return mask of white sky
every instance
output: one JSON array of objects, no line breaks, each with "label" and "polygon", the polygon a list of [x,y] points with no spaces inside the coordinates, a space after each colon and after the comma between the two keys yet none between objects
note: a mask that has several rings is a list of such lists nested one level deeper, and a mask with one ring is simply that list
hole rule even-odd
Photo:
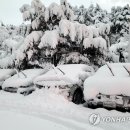
[{"label": "white sky", "polygon": [[[23,22],[22,19],[22,15],[19,10],[20,7],[24,4],[30,4],[32,0],[0,0],[0,21],[2,21],[6,24],[11,24],[18,25],[22,23]],[[107,10],[110,11],[111,7],[115,5],[116,6],[121,5],[119,6],[123,6],[127,4],[130,4],[130,0],[68,0],[69,3],[73,6],[78,5],[76,6],[85,5],[83,6],[88,7],[91,3],[96,4],[94,3],[98,3],[102,8]],[[60,0],[41,0],[45,6],[49,6],[52,2],[60,3]]]}]

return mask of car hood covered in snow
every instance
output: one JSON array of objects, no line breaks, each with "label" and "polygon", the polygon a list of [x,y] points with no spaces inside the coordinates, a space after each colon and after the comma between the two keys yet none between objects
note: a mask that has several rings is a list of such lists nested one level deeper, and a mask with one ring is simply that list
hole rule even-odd
[{"label": "car hood covered in snow", "polygon": [[17,72],[13,69],[0,69],[0,85],[2,85],[3,81],[10,77],[12,75],[16,73]]},{"label": "car hood covered in snow", "polygon": [[95,98],[97,94],[102,93],[102,94],[111,95],[119,95],[124,94],[122,95],[130,96],[130,76],[128,72],[127,72],[123,66],[127,67],[129,71],[130,65],[130,64],[110,64],[110,66],[114,74],[114,76],[112,76],[112,74],[109,69],[106,65],[102,67],[98,70],[94,76],[88,78],[84,83],[84,95],[86,100]]},{"label": "car hood covered in snow", "polygon": [[34,78],[35,78],[40,75],[44,73],[44,70],[42,69],[30,69],[26,70],[23,70],[25,71],[18,73],[20,74],[16,74],[10,78],[6,80],[5,81],[2,86],[2,88],[11,87],[16,87],[17,88],[21,86],[27,86],[33,84],[33,82]]},{"label": "car hood covered in snow", "polygon": [[34,83],[39,85],[46,86],[51,86],[64,85],[79,84],[83,81],[88,77],[90,76],[93,71],[93,69],[89,66],[81,64],[74,64],[72,65],[61,65],[57,67],[56,67],[49,71],[45,74],[40,76],[35,79]]}]

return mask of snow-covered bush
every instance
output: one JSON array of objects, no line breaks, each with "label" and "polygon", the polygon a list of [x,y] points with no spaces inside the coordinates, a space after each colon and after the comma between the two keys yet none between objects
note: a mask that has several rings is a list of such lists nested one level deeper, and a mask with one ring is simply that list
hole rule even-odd
[{"label": "snow-covered bush", "polygon": [[73,53],[63,54],[59,62],[59,64],[88,64],[89,66],[90,62],[86,55],[83,55],[77,52],[71,52]]},{"label": "snow-covered bush", "polygon": [[20,47],[23,43],[24,39],[22,36],[17,35],[12,37],[11,37],[8,39],[3,41],[2,46],[3,49],[5,53],[4,55],[0,57],[0,68],[13,68],[15,65],[16,53]]},{"label": "snow-covered bush", "polygon": [[3,48],[5,48],[6,52],[10,53],[11,54],[18,49],[23,42],[24,41],[22,36],[16,36],[12,37],[8,39],[4,40],[2,44]]},{"label": "snow-covered bush", "polygon": [[128,41],[124,38],[120,38],[117,42],[117,43],[112,45],[109,50],[110,50],[110,54],[114,62],[127,62],[128,60],[128,49],[127,49],[129,45],[129,41]]},{"label": "snow-covered bush", "polygon": [[1,58],[0,61],[0,68],[4,69],[2,68],[4,68],[8,69],[6,68],[14,68],[15,66],[15,54],[11,54],[13,55],[7,55]]}]

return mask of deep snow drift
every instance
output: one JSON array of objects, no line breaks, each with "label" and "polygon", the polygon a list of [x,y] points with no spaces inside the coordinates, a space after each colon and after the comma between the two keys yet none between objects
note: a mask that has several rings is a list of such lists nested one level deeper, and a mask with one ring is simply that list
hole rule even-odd
[{"label": "deep snow drift", "polygon": [[[31,126],[29,126],[31,120],[33,126],[37,126],[33,128],[38,128],[39,130],[44,127],[49,130],[50,127],[54,129],[55,130],[55,128],[58,129],[60,128],[64,130],[64,129],[75,130],[109,130],[109,129],[113,130],[117,130],[122,129],[129,130],[130,126],[130,122],[118,123],[107,123],[101,122],[99,125],[95,126],[90,125],[89,120],[90,115],[94,113],[97,113],[101,115],[99,116],[121,116],[125,117],[130,116],[130,114],[128,113],[121,113],[114,110],[110,111],[101,108],[99,109],[94,110],[86,108],[81,105],[76,105],[70,102],[62,96],[53,92],[50,90],[44,89],[40,89],[42,90],[37,90],[37,91],[30,95],[25,97],[21,95],[8,93],[1,91],[0,94],[0,110],[1,110],[0,114],[3,118],[2,120],[0,116],[1,121],[0,122],[0,126],[4,128],[1,130],[7,130],[5,126],[3,126],[3,122],[7,125],[6,121],[10,121],[5,117],[8,115],[9,119],[12,117],[12,113],[6,113],[5,110],[15,112],[14,116],[13,117],[14,123],[12,124],[12,128],[16,122],[16,120],[18,121],[19,127],[24,128],[27,119],[28,126],[27,124],[27,128],[31,129]],[[29,115],[37,117],[39,118],[36,118],[30,117],[17,114],[16,113],[20,113]],[[14,130],[16,129],[11,129],[11,125],[9,130]],[[13,122],[11,120],[9,124]],[[48,123],[46,125],[43,123]],[[2,110],[4,110],[4,111],[3,113]],[[35,123],[33,122],[36,121]]]}]

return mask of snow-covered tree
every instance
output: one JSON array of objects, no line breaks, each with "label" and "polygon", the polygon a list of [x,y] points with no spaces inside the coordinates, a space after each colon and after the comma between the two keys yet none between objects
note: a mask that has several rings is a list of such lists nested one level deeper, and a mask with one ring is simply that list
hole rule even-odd
[{"label": "snow-covered tree", "polygon": [[87,14],[87,9],[82,5],[83,6],[78,7],[80,8],[76,7],[73,8],[75,16],[76,16],[75,19],[77,21],[83,24],[89,25],[89,23],[86,23],[91,21],[87,19],[88,17],[87,16],[88,12]]},{"label": "snow-covered tree", "polygon": [[112,58],[112,61],[115,62],[128,62],[128,49],[127,49],[129,45],[129,41],[123,37],[122,37],[119,39],[118,40],[115,45],[114,43],[110,48],[109,51],[110,49],[110,54]]},{"label": "snow-covered tree", "polygon": [[[104,25],[103,27],[99,26],[87,26],[83,24],[81,24],[77,22],[72,22],[68,20],[61,20],[59,24],[59,29],[51,31],[46,31],[42,38],[40,43],[39,46],[40,49],[46,47],[46,48],[50,48],[49,50],[47,49],[47,54],[51,56],[57,52],[65,51],[66,52],[73,52],[75,51],[81,53],[79,54],[84,54],[86,55],[92,51],[96,54],[89,54],[92,56],[88,56],[91,61],[91,62],[95,64],[92,60],[93,59],[99,57],[100,59],[101,55],[103,60],[103,57],[105,61],[104,55],[106,54],[107,48],[108,47],[107,44],[106,40],[102,37],[101,36],[106,33],[109,33],[110,28],[109,27]],[[102,64],[104,63],[100,63],[98,64]],[[88,51],[89,49],[90,51],[90,52]]]},{"label": "snow-covered tree", "polygon": [[30,33],[32,29],[31,25],[29,24],[25,25],[24,23],[22,24],[18,27],[18,34],[24,37],[25,37],[30,34]]},{"label": "snow-covered tree", "polygon": [[25,39],[24,42],[16,52],[16,62],[15,62],[17,67],[20,69],[28,68],[29,66],[29,62],[36,60],[38,59],[36,58],[39,50],[38,47],[38,45],[40,41],[43,34],[43,32],[41,31],[34,31],[28,35]]},{"label": "snow-covered tree", "polygon": [[107,54],[107,45],[106,40],[101,37],[96,37],[98,38],[92,38],[94,39],[88,38],[84,39],[83,46],[84,46],[84,50],[83,53],[86,54],[87,54],[87,56],[91,63],[98,66],[103,66],[101,65],[105,64],[105,62]]},{"label": "snow-covered tree", "polygon": [[[126,49],[128,44],[127,43],[128,39],[126,38],[128,34],[128,28],[130,17],[130,9],[129,5],[112,9],[111,15],[105,10],[101,9],[101,8],[98,4],[95,6],[91,4],[89,8],[85,8],[84,6],[72,8],[68,2],[67,4],[67,0],[61,0],[59,5],[55,3],[51,3],[49,7],[45,7],[43,3],[39,0],[32,0],[31,5],[25,4],[20,8],[20,10],[23,16],[23,21],[30,21],[30,25],[23,24],[18,27],[12,26],[0,26],[0,43],[1,47],[5,50],[6,54],[1,57],[0,67],[16,67],[20,69],[25,69],[35,67],[44,67],[46,63],[52,64],[77,63],[82,63],[99,66],[103,65],[109,58],[114,62],[118,59],[119,62],[127,61],[127,53]],[[108,55],[108,50],[110,51],[109,56]],[[23,42],[23,37],[25,38]],[[113,58],[116,57],[116,60]]]},{"label": "snow-covered tree", "polygon": [[89,7],[90,8],[85,8],[84,6],[80,6],[78,10],[78,8],[73,8],[74,11],[77,17],[76,16],[76,21],[77,21],[83,24],[89,25],[93,25],[99,23],[108,23],[110,22],[109,15],[106,10],[101,9],[101,8],[97,3],[95,7],[92,3]]},{"label": "snow-covered tree", "polygon": [[[30,62],[32,65],[34,62],[40,64],[41,58],[49,56],[48,52],[53,54],[50,55],[52,56],[55,52],[55,48],[56,50],[55,44],[57,43],[55,43],[58,36],[56,32],[57,32],[59,24],[59,22],[63,19],[67,19],[71,21],[73,21],[74,14],[70,6],[67,2],[66,0],[61,0],[61,4],[59,5],[55,3],[52,3],[48,8],[44,6],[42,2],[39,0],[33,0],[31,4],[31,6],[26,4],[21,7],[20,10],[22,12],[24,21],[31,21],[31,27],[32,29],[30,33],[25,39],[23,46],[19,49],[19,54],[21,54],[17,56],[17,64],[23,64],[19,66],[21,67],[22,65],[22,68],[30,66]],[[50,42],[53,42],[50,44],[54,46],[50,49],[48,48]],[[40,47],[41,46],[40,42],[44,44],[42,45],[44,46]],[[51,39],[54,38],[53,40]],[[41,38],[42,36],[42,40]],[[48,42],[49,40],[49,44]],[[22,59],[21,57],[22,55]]]},{"label": "snow-covered tree", "polygon": [[18,35],[10,37],[2,42],[3,53],[4,54],[0,55],[0,68],[13,68],[15,67],[15,63],[16,55],[17,55],[16,53],[21,45],[23,44],[24,38],[22,36]]},{"label": "snow-covered tree", "polygon": [[21,43],[22,45],[24,40],[23,36],[20,35],[18,31],[19,27],[12,25],[3,25],[5,26],[0,26],[0,49],[2,53],[0,53],[0,68],[3,68],[14,67],[15,53],[17,50],[21,45]]},{"label": "snow-covered tree", "polygon": [[112,25],[111,30],[111,34],[110,41],[111,39],[111,44],[115,44],[116,41],[121,37],[125,37],[125,35],[129,33],[129,29],[130,15],[130,6],[128,5],[127,5],[123,7],[113,7],[111,11],[111,19]]},{"label": "snow-covered tree", "polygon": [[61,0],[61,4],[59,5],[55,3],[52,3],[47,9],[40,0],[33,0],[31,4],[31,6],[26,4],[21,7],[20,10],[23,15],[23,19],[24,21],[28,21],[31,20],[32,27],[34,30],[38,29],[36,30],[41,30],[45,31],[48,30],[52,30],[56,26],[58,25],[60,20],[63,19],[73,20],[74,14],[73,16],[73,12],[70,7],[66,0]]},{"label": "snow-covered tree", "polygon": [[5,26],[0,26],[0,47],[2,43],[5,39],[9,38],[10,34],[9,36],[9,32]]}]

